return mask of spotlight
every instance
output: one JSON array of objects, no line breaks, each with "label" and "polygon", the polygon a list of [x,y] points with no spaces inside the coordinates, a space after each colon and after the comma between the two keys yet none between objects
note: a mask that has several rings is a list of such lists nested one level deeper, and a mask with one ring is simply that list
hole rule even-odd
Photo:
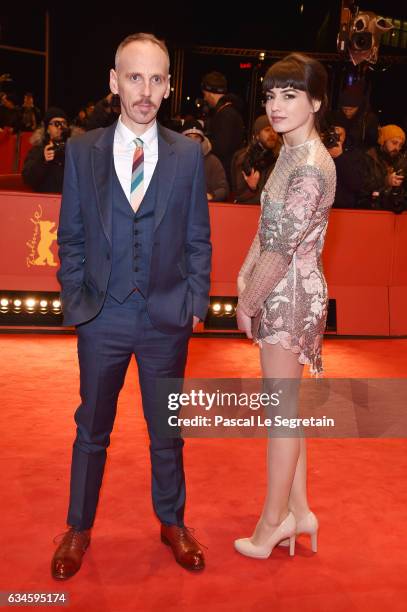
[{"label": "spotlight", "polygon": [[237,297],[227,296],[211,296],[210,307],[204,323],[204,329],[208,331],[212,330],[227,331],[237,331],[236,320],[236,313]]},{"label": "spotlight", "polygon": [[34,294],[30,291],[23,291],[19,292],[15,291],[1,291],[0,296],[0,313],[1,325],[19,326],[24,325],[36,326],[40,327],[45,325],[58,326],[62,324],[62,303],[58,292],[39,292]]},{"label": "spotlight", "polygon": [[259,59],[260,61],[264,61],[265,57],[265,52],[260,52],[259,55]]}]

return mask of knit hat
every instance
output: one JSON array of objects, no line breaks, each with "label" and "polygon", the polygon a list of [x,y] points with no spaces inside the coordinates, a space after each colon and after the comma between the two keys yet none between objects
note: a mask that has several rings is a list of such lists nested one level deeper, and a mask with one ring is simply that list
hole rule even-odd
[{"label": "knit hat", "polygon": [[44,120],[43,118],[45,128],[48,128],[48,126],[51,120],[56,117],[66,119],[64,120],[68,121],[68,118],[66,113],[61,108],[55,107],[50,107],[46,112],[44,115]]},{"label": "knit hat", "polygon": [[253,134],[257,136],[261,131],[262,130],[267,127],[270,127],[270,123],[268,118],[267,115],[260,115],[255,121],[253,127]]},{"label": "knit hat", "polygon": [[207,74],[203,77],[201,85],[201,89],[207,91],[214,93],[223,94],[227,94],[227,81],[225,76],[219,72],[214,71]]},{"label": "knit hat", "polygon": [[204,134],[202,125],[198,120],[194,119],[190,119],[186,121],[185,122],[181,129],[181,133],[187,136],[189,134],[197,134],[204,140],[205,137]]},{"label": "knit hat", "polygon": [[378,144],[382,145],[388,140],[394,138],[398,138],[402,139],[404,144],[406,138],[405,133],[398,125],[390,124],[379,128]]},{"label": "knit hat", "polygon": [[351,87],[344,89],[341,93],[339,97],[339,107],[358,107],[362,105],[363,101],[363,93],[359,88],[355,87]]}]

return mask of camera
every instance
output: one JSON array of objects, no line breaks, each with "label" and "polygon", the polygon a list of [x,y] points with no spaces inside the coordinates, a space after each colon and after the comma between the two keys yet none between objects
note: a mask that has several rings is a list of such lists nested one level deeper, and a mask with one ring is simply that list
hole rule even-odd
[{"label": "camera", "polygon": [[338,133],[336,131],[334,126],[329,126],[329,127],[325,132],[323,136],[323,141],[326,148],[329,149],[336,147],[340,142],[340,137]]},{"label": "camera", "polygon": [[352,48],[357,51],[366,51],[371,49],[373,45],[373,37],[371,32],[356,32],[351,35],[350,39],[350,43]]},{"label": "camera", "polygon": [[64,128],[61,132],[61,136],[60,140],[51,140],[49,137],[47,144],[52,143],[52,147],[55,153],[54,161],[64,162],[66,140],[67,141],[71,134],[70,128]]},{"label": "camera", "polygon": [[272,150],[265,149],[259,142],[257,142],[251,145],[250,145],[243,159],[242,164],[242,169],[244,173],[248,176],[251,174],[252,170],[259,171],[266,169],[271,164],[274,159],[274,154]]}]

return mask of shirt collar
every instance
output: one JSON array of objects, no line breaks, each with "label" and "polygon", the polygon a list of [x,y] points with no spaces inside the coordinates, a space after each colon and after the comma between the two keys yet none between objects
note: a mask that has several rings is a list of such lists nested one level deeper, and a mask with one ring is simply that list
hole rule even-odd
[{"label": "shirt collar", "polygon": [[[120,116],[117,123],[115,136],[119,139],[122,144],[135,147],[134,141],[136,136],[122,121]],[[147,131],[143,133],[140,137],[143,141],[144,147],[151,148],[154,144],[157,139],[157,123],[155,122]]]}]

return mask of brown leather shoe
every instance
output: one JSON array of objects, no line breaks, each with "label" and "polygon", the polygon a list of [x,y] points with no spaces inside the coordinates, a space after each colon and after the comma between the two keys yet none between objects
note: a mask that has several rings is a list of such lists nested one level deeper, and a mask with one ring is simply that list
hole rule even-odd
[{"label": "brown leather shoe", "polygon": [[71,527],[65,534],[54,555],[51,564],[51,569],[52,577],[57,580],[66,580],[73,576],[80,568],[83,556],[90,543],[90,529],[79,531]]},{"label": "brown leather shoe", "polygon": [[190,570],[202,570],[205,566],[204,556],[199,544],[186,527],[180,527],[176,525],[168,526],[161,524],[161,541],[172,548],[173,553],[176,560],[183,568]]}]

